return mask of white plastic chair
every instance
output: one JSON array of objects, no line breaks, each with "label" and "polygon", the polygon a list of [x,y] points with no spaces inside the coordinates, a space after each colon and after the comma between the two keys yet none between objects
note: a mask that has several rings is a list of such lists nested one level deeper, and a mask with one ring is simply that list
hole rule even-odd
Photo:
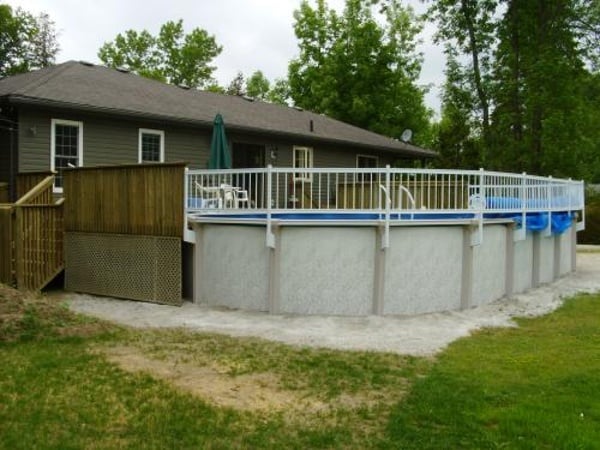
[{"label": "white plastic chair", "polygon": [[200,194],[200,197],[202,201],[201,206],[203,208],[220,208],[221,204],[221,200],[219,190],[218,188],[204,186],[195,181],[196,192]]},{"label": "white plastic chair", "polygon": [[241,207],[240,204],[242,204],[242,206],[247,208],[249,204],[249,199],[247,190],[242,189],[238,189],[233,192],[235,192],[236,200],[236,207]]},{"label": "white plastic chair", "polygon": [[248,204],[248,195],[247,191],[227,184],[221,184],[221,188],[223,195],[223,204],[225,208],[239,208],[241,204],[245,203],[246,207]]}]

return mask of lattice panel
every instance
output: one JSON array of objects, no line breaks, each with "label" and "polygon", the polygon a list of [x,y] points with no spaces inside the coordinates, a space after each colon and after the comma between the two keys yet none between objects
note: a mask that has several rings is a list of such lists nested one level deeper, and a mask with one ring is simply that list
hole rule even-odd
[{"label": "lattice panel", "polygon": [[180,238],[168,237],[110,234],[67,232],[65,238],[65,285],[68,290],[86,293],[175,305],[182,304],[181,283],[181,242]]}]

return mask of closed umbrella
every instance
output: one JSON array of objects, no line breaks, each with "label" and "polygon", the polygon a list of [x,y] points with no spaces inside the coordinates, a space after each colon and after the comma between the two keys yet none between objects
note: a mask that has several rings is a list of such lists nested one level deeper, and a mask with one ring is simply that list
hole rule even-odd
[{"label": "closed umbrella", "polygon": [[214,119],[214,123],[209,162],[209,169],[230,169],[232,164],[226,136],[224,122],[221,114],[217,114]]}]

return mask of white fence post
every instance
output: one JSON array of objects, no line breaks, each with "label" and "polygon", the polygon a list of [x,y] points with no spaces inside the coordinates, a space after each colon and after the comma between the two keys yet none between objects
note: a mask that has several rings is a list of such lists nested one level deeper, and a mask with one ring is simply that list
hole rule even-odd
[{"label": "white fence post", "polygon": [[526,172],[522,172],[521,177],[520,197],[521,201],[521,227],[513,233],[513,241],[521,241],[526,239],[527,223],[527,217],[526,213],[527,205],[527,176]]},{"label": "white fence post", "polygon": [[552,209],[553,205],[552,204],[553,199],[552,195],[553,181],[552,176],[549,176],[546,182],[546,200],[547,214],[548,222],[546,228],[542,232],[542,236],[546,237],[551,236]]},{"label": "white fence post", "polygon": [[483,168],[479,168],[479,193],[480,199],[478,203],[477,222],[478,220],[477,228],[477,232],[472,234],[471,239],[471,246],[477,246],[482,244],[483,240],[483,218],[487,200],[486,201],[485,182],[485,172]]},{"label": "white fence post", "polygon": [[576,230],[579,231],[585,230],[585,192],[584,181],[582,180],[578,182],[580,186],[578,198],[578,205],[581,209],[581,215],[582,213],[581,219],[576,225]]},{"label": "white fence post", "polygon": [[189,196],[189,178],[190,176],[188,167],[185,167],[184,172],[184,190],[183,188],[184,196],[184,202],[183,209],[184,207],[183,228],[183,239],[185,242],[194,243],[196,242],[196,235],[194,231],[188,228],[188,218]]},{"label": "white fence post", "polygon": [[266,246],[270,248],[275,248],[275,237],[272,231],[272,177],[273,173],[271,163],[267,167],[267,199],[266,197],[267,205],[267,212],[266,235]]},{"label": "white fence post", "polygon": [[389,248],[389,235],[390,227],[391,205],[391,169],[389,163],[386,167],[386,171],[385,175],[386,179],[385,198],[385,222],[383,239],[382,246],[381,244],[382,249]]}]

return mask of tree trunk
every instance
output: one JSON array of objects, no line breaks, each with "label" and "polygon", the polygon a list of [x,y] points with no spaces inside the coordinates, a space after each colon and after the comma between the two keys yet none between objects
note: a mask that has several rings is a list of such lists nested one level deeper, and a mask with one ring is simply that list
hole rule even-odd
[{"label": "tree trunk", "polygon": [[461,0],[461,9],[467,28],[473,66],[473,80],[482,114],[482,123],[484,142],[484,148],[481,157],[481,164],[485,165],[487,153],[490,151],[490,136],[489,113],[489,103],[487,94],[483,86],[480,63],[480,58],[479,53],[480,51],[476,36],[476,26],[473,11],[474,7],[471,0]]}]

